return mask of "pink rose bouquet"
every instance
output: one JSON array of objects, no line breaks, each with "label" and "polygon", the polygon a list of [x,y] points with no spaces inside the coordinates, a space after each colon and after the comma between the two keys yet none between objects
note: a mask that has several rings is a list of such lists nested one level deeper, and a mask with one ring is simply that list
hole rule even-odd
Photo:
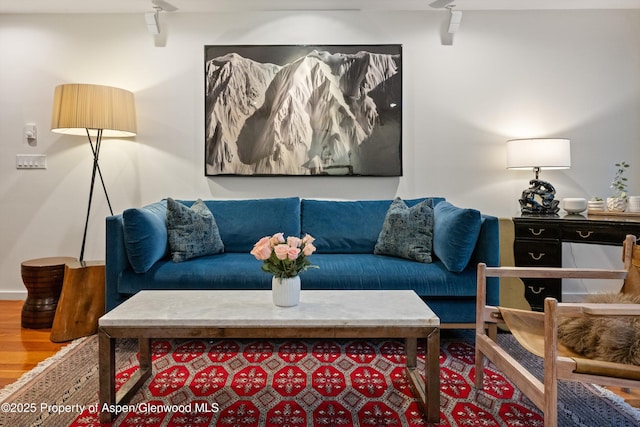
[{"label": "pink rose bouquet", "polygon": [[285,238],[283,233],[277,233],[272,236],[267,236],[260,239],[254,246],[250,253],[257,259],[263,261],[262,270],[266,272],[270,273],[279,278],[287,278],[294,277],[308,268],[318,268],[318,266],[312,265],[308,258],[316,249],[313,244],[314,238],[307,234],[303,238],[293,237],[292,236]]}]

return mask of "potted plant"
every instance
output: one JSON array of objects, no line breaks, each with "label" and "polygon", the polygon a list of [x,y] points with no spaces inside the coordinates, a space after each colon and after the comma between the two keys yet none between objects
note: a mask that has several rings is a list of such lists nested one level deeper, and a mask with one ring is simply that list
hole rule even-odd
[{"label": "potted plant", "polygon": [[588,201],[588,211],[598,212],[603,211],[605,207],[605,203],[602,198],[596,196],[594,197]]},{"label": "potted plant", "polygon": [[627,196],[627,179],[624,175],[624,173],[629,166],[629,164],[623,161],[624,162],[616,163],[617,170],[610,187],[615,191],[611,196],[607,198],[607,210],[614,212],[623,212],[626,210]]}]

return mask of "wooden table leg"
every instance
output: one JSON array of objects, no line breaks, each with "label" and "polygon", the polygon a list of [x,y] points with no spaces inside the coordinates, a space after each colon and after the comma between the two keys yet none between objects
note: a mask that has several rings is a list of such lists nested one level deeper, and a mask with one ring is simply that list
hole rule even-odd
[{"label": "wooden table leg", "polygon": [[150,347],[150,339],[146,338],[138,338],[139,348],[139,364],[140,368],[135,372],[125,384],[121,386],[116,395],[116,405],[123,405],[127,404],[145,382],[152,374],[151,356]]},{"label": "wooden table leg", "polygon": [[439,363],[440,345],[440,332],[439,328],[434,328],[427,334],[427,341],[425,359],[425,378],[423,380],[416,366],[416,359],[417,349],[413,344],[417,341],[413,339],[406,339],[407,361],[407,372],[410,384],[419,402],[419,407],[425,416],[428,423],[438,423],[440,416],[440,381],[439,377],[440,369]]},{"label": "wooden table leg", "polygon": [[121,411],[121,406],[126,404],[142,385],[152,375],[151,352],[151,340],[147,338],[139,338],[140,369],[116,392],[115,387],[116,366],[115,368],[115,339],[111,337],[103,330],[99,328],[99,386],[100,394],[99,398],[100,412],[99,417],[101,422],[108,423],[112,421]]},{"label": "wooden table leg", "polygon": [[102,411],[107,404],[109,408],[116,403],[115,376],[115,339],[109,336],[107,333],[100,329],[98,334],[99,338],[99,389],[100,421],[104,423],[108,423],[112,421],[114,411],[110,410]]},{"label": "wooden table leg", "polygon": [[426,375],[425,380],[426,400],[425,405],[426,409],[427,421],[433,423],[438,423],[440,414],[440,377],[439,379],[440,369],[439,359],[440,351],[440,328],[434,328],[427,338],[427,343],[425,365],[425,369]]},{"label": "wooden table leg", "polygon": [[138,338],[139,348],[139,357],[140,371],[147,372],[151,373],[152,365],[151,344],[151,340],[146,338]]},{"label": "wooden table leg", "polygon": [[416,368],[417,364],[417,338],[405,338],[406,358],[406,364],[407,368]]}]

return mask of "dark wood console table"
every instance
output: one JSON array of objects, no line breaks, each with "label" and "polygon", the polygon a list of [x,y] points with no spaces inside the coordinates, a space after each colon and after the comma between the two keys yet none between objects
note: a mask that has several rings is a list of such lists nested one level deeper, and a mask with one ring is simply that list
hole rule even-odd
[{"label": "dark wood console table", "polygon": [[[619,214],[615,215],[595,214],[589,214],[588,216],[578,215],[552,216],[523,216],[513,218],[515,229],[514,254],[516,266],[545,267],[562,267],[562,242],[580,243],[621,246],[627,234],[640,235],[640,216],[636,214]],[[561,301],[562,287],[561,279],[523,279],[525,286],[525,298],[530,304],[533,310],[542,311],[544,300],[547,296],[551,296]]]}]

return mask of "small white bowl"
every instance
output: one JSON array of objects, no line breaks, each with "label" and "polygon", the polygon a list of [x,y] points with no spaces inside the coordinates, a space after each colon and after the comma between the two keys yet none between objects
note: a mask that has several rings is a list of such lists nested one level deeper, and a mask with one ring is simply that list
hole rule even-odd
[{"label": "small white bowl", "polygon": [[583,198],[566,198],[562,200],[562,206],[565,211],[569,213],[580,213],[587,209],[587,200]]}]

